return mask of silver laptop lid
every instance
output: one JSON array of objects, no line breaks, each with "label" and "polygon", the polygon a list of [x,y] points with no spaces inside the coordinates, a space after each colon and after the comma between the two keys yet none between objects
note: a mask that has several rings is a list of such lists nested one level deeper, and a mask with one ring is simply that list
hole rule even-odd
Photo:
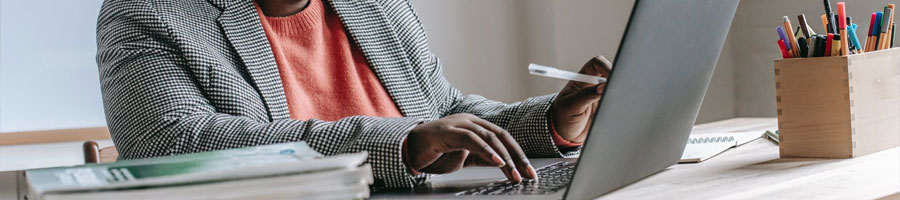
[{"label": "silver laptop lid", "polygon": [[597,197],[657,172],[677,163],[682,153],[696,118],[735,13],[739,0],[637,0],[616,57],[613,70],[595,118],[572,180],[565,194],[565,199],[587,199]]}]

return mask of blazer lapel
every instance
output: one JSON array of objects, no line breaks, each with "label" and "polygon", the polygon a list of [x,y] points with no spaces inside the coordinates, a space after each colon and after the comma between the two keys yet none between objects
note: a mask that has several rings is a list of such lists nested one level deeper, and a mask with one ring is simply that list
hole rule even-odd
[{"label": "blazer lapel", "polygon": [[408,117],[430,117],[429,105],[422,92],[422,84],[418,82],[410,60],[394,32],[393,25],[389,23],[381,6],[370,0],[329,0],[331,6],[344,24],[351,37],[361,49],[373,71],[403,114]]},{"label": "blazer lapel", "polygon": [[209,1],[222,10],[222,12],[218,19],[220,25],[226,37],[238,54],[241,60],[246,68],[251,80],[260,94],[269,112],[270,120],[285,119],[290,117],[282,83],[277,65],[268,40],[262,27],[256,10],[251,0],[238,1],[228,0],[211,0]]}]

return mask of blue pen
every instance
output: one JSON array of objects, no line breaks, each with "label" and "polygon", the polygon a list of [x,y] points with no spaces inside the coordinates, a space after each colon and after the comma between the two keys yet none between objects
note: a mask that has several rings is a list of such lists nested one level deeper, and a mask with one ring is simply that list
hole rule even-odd
[{"label": "blue pen", "polygon": [[861,45],[860,44],[856,31],[857,31],[857,24],[852,24],[852,25],[847,27],[848,36],[850,41],[853,45],[856,50],[860,50]]},{"label": "blue pen", "polygon": [[782,26],[778,26],[776,29],[777,34],[779,35],[780,39],[786,43],[786,51],[787,49],[790,53],[791,47],[792,46],[788,44],[789,41],[783,27]]},{"label": "blue pen", "polygon": [[882,24],[883,12],[881,11],[877,11],[876,14],[876,20],[874,24],[873,33],[873,37],[874,35],[876,39],[874,44],[876,48],[872,49],[874,50],[878,50],[877,46],[880,44],[881,22]]}]

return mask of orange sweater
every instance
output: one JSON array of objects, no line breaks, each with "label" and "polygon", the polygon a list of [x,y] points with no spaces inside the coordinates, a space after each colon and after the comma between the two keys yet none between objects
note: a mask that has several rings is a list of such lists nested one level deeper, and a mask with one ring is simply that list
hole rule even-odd
[{"label": "orange sweater", "polygon": [[347,117],[360,115],[386,117],[399,117],[403,116],[369,66],[361,51],[348,37],[338,16],[320,0],[311,0],[307,8],[296,14],[285,17],[266,17],[257,5],[257,10],[268,39],[272,48],[282,81],[291,118],[297,120],[318,119],[328,121],[334,121]]},{"label": "orange sweater", "polygon": [[[256,6],[264,30],[271,45],[283,84],[291,118],[297,120],[319,119],[329,121],[334,121],[346,117],[360,115],[386,117],[399,117],[403,116],[370,68],[360,49],[349,39],[338,16],[320,0],[311,0],[307,8],[296,14],[285,17],[266,17],[258,6]],[[575,147],[583,144],[566,141],[551,128],[553,141],[560,147]]]}]

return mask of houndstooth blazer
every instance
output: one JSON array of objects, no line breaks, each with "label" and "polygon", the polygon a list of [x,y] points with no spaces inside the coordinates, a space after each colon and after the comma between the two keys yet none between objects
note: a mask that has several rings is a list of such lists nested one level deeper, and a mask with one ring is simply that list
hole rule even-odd
[{"label": "houndstooth blazer", "polygon": [[548,128],[547,112],[554,95],[531,98],[518,103],[506,104],[473,95],[464,96],[441,75],[441,62],[428,49],[425,32],[408,0],[330,0],[329,5],[341,19],[349,35],[361,49],[372,69],[405,117],[393,118],[354,116],[331,122],[316,120],[300,121],[290,119],[279,73],[271,48],[251,0],[106,0],[100,12],[97,31],[98,61],[103,98],[109,129],[122,159],[133,159],[295,141],[306,141],[314,149],[326,155],[360,151],[369,151],[368,160],[380,185],[388,187],[411,187],[425,179],[410,175],[401,158],[402,143],[412,127],[422,122],[457,113],[470,113],[494,123],[509,131],[530,157],[555,157],[577,154],[577,150],[562,152],[553,144]]}]

